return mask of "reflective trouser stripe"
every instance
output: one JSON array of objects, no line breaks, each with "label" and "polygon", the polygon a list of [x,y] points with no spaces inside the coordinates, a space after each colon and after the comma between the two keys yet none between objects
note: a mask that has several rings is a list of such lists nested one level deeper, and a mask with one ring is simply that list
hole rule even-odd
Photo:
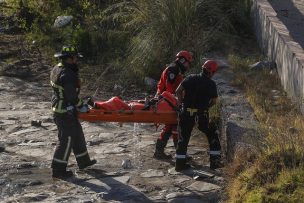
[{"label": "reflective trouser stripe", "polygon": [[75,155],[76,158],[79,158],[84,156],[88,154],[88,151],[86,151],[80,154]]},{"label": "reflective trouser stripe", "polygon": [[67,158],[68,154],[69,150],[70,152],[71,142],[71,138],[69,135],[68,140],[68,141],[64,156],[63,160],[67,160],[68,156]]},{"label": "reflective trouser stripe", "polygon": [[221,155],[221,151],[209,151],[209,155]]},{"label": "reflective trouser stripe", "polygon": [[186,155],[180,155],[176,154],[176,159],[186,159]]},{"label": "reflective trouser stripe", "polygon": [[67,164],[67,161],[62,160],[55,158],[53,158],[53,161],[60,163]]}]

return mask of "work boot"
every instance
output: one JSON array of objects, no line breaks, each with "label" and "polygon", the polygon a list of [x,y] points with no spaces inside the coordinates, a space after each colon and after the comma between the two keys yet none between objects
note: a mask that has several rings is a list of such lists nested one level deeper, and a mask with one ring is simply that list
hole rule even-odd
[{"label": "work boot", "polygon": [[98,162],[94,159],[93,159],[91,160],[90,160],[86,162],[79,164],[78,163],[79,169],[84,169],[97,163]]},{"label": "work boot", "polygon": [[187,154],[186,157],[186,162],[189,162],[193,160],[193,157]]},{"label": "work boot", "polygon": [[191,168],[191,165],[186,163],[186,159],[176,159],[175,167],[175,171],[179,172],[180,171],[186,170]]},{"label": "work boot", "polygon": [[219,155],[214,155],[210,156],[210,169],[212,169],[212,170],[224,167],[224,165],[221,161],[221,156]]},{"label": "work boot", "polygon": [[94,159],[91,160],[89,155],[87,152],[86,154],[80,157],[79,156],[77,157],[76,155],[76,159],[79,169],[84,169],[97,163],[98,162]]},{"label": "work boot", "polygon": [[154,158],[162,160],[166,159],[170,159],[173,157],[170,155],[168,155],[164,153],[164,149],[167,143],[165,141],[158,139],[157,139],[155,152],[153,156]]},{"label": "work boot", "polygon": [[74,176],[74,175],[72,171],[67,171],[64,169],[65,170],[60,169],[60,170],[53,169],[52,173],[52,177],[54,178],[63,179],[63,180]]}]

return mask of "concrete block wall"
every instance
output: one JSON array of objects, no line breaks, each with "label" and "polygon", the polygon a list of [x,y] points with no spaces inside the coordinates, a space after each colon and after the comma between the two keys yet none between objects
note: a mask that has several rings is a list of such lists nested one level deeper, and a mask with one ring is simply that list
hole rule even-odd
[{"label": "concrete block wall", "polygon": [[[267,0],[253,0],[252,10],[252,14],[255,28],[256,35],[258,43],[264,54],[267,55],[270,60],[276,62],[279,75],[283,86],[288,95],[298,101],[302,108],[302,112],[304,112],[304,105],[303,101],[304,95],[304,52],[301,46],[296,42],[293,39],[290,35],[289,31],[286,27],[280,20],[277,16],[277,14]],[[292,0],[296,3],[301,3],[304,7],[304,2],[300,0]]]}]

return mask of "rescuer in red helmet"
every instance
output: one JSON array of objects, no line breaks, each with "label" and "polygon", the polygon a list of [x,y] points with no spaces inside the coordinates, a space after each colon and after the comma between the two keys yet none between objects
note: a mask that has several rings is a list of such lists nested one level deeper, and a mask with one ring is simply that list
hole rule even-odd
[{"label": "rescuer in red helmet", "polygon": [[202,67],[202,72],[199,74],[193,74],[186,77],[181,83],[177,89],[176,92],[179,102],[183,105],[180,116],[180,126],[181,132],[176,151],[176,159],[175,170],[180,171],[189,168],[191,165],[186,164],[187,158],[187,149],[193,127],[198,122],[198,129],[207,135],[209,146],[210,164],[210,168],[214,169],[222,167],[221,158],[221,146],[215,126],[210,126],[208,109],[215,104],[218,97],[216,83],[210,78],[217,72],[218,68],[216,61],[212,60],[207,60]]},{"label": "rescuer in red helmet", "polygon": [[[184,73],[188,70],[193,59],[191,53],[187,51],[183,50],[183,51],[178,52],[176,56],[176,60],[172,63],[162,72],[161,77],[158,83],[157,88],[157,92],[155,97],[157,97],[165,91],[167,91],[174,94],[176,89],[184,78]],[[178,138],[177,133],[177,125],[165,125],[165,127],[163,128],[159,138],[157,139],[155,152],[154,157],[158,159],[169,159],[172,157],[164,153],[164,150],[171,135],[172,136],[175,148],[177,145]]]}]

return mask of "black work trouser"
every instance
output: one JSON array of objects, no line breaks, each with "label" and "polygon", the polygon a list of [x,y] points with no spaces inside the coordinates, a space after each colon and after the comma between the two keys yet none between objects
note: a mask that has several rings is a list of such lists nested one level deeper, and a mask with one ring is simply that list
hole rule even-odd
[{"label": "black work trouser", "polygon": [[180,132],[179,139],[176,152],[176,158],[179,159],[184,159],[186,158],[187,150],[192,130],[195,124],[196,120],[198,121],[198,129],[206,135],[208,139],[209,149],[210,156],[215,155],[220,155],[221,146],[219,140],[218,135],[213,128],[209,128],[209,116],[208,112],[199,113],[195,113],[191,116],[189,112],[186,111],[181,113],[180,118]]},{"label": "black work trouser", "polygon": [[65,170],[67,166],[69,157],[72,149],[78,164],[79,165],[86,163],[90,160],[87,149],[84,134],[80,123],[76,115],[71,115],[67,113],[63,114],[54,114],[54,121],[57,126],[58,132],[58,140],[53,158],[52,165],[53,170]]}]

